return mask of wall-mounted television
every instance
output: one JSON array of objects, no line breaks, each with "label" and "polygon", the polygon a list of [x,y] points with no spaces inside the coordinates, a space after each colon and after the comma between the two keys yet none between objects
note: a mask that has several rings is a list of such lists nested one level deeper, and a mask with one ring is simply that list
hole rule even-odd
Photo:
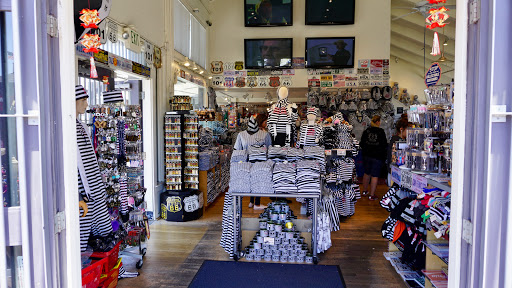
[{"label": "wall-mounted television", "polygon": [[293,23],[293,0],[245,0],[244,3],[245,14],[244,12],[245,27],[261,27],[284,26],[291,26]]},{"label": "wall-mounted television", "polygon": [[347,25],[354,24],[355,16],[355,0],[306,0],[306,25]]},{"label": "wall-mounted television", "polygon": [[266,39],[244,39],[245,63],[245,69],[268,69],[291,68],[292,64],[292,58],[293,42],[292,38],[270,38]]},{"label": "wall-mounted television", "polygon": [[327,38],[306,38],[306,68],[323,68],[327,69],[336,68],[354,68],[354,63],[355,37],[331,37]]}]

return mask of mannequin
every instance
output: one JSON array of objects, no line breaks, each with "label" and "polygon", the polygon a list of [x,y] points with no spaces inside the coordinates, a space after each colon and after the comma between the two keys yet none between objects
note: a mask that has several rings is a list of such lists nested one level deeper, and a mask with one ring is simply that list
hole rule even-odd
[{"label": "mannequin", "polygon": [[272,145],[287,146],[291,146],[294,141],[293,136],[294,135],[295,123],[298,119],[297,106],[295,103],[289,103],[288,98],[288,87],[280,87],[277,91],[279,97],[279,101],[271,107],[268,120],[267,122],[270,133],[272,137]]},{"label": "mannequin", "polygon": [[323,131],[322,127],[318,124],[316,122],[319,113],[318,108],[313,107],[309,107],[307,111],[307,122],[303,123],[300,128],[299,139],[297,143],[297,147],[310,146],[319,146],[323,135]]},{"label": "mannequin", "polygon": [[85,251],[90,234],[101,236],[106,236],[113,231],[105,200],[106,196],[105,184],[103,183],[98,163],[90,137],[87,131],[87,126],[77,119],[80,114],[84,114],[88,106],[87,99],[89,96],[82,85],[75,85],[76,109],[76,121],[78,153],[77,152],[78,174],[78,188],[80,195],[81,202],[79,205],[84,209],[84,214],[80,219],[80,237],[81,251]]}]

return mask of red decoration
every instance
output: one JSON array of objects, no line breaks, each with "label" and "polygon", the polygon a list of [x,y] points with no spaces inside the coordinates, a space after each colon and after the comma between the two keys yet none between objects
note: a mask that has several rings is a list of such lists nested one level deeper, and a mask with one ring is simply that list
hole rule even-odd
[{"label": "red decoration", "polygon": [[444,22],[450,17],[447,13],[444,12],[448,11],[450,10],[445,7],[444,6],[436,9],[431,9],[429,10],[430,16],[426,17],[426,21],[428,25],[426,26],[427,28],[432,29],[440,27],[444,27],[447,23]]},{"label": "red decoration", "polygon": [[95,64],[94,57],[90,57],[90,78],[98,78],[97,70],[96,69]]},{"label": "red decoration", "polygon": [[78,18],[85,23],[81,23],[81,27],[95,29],[100,28],[96,25],[102,20],[99,16],[99,12],[95,9],[91,10],[92,9],[84,9],[79,13],[83,15]]},{"label": "red decoration", "polygon": [[109,83],[108,76],[103,76],[103,80],[102,80],[105,85],[108,85]]},{"label": "red decoration", "polygon": [[93,52],[93,53],[97,53],[98,51],[98,49],[97,49],[101,44],[99,35],[91,34],[85,34],[81,41],[82,45],[86,47],[82,50],[86,53]]},{"label": "red decoration", "polygon": [[446,0],[429,0],[430,5],[431,4],[435,4],[446,3]]}]

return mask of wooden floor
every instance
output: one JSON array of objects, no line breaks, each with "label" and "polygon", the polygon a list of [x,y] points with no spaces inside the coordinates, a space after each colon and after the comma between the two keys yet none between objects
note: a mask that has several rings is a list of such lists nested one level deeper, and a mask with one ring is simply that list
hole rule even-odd
[{"label": "wooden floor", "polygon": [[[205,215],[199,220],[185,223],[175,223],[163,221],[157,221],[151,225],[151,238],[148,242],[148,246],[143,268],[139,270],[141,275],[137,278],[125,279],[120,280],[118,287],[187,287],[198,270],[204,260],[229,260],[228,256],[220,246],[219,242],[222,230],[221,222],[224,198],[220,196],[207,210]],[[378,201],[370,201],[365,197],[357,202],[355,215],[342,221],[340,230],[331,234],[333,246],[325,253],[319,255],[319,264],[330,265],[339,265],[348,288],[361,287],[407,287],[389,263],[383,256],[383,252],[387,251],[388,242],[381,237],[380,229],[388,214],[386,210],[380,207]],[[245,197],[244,202],[244,217],[257,217],[261,211],[255,211],[247,207],[249,199]],[[387,186],[381,185],[378,189],[377,195],[381,196],[387,191]],[[299,204],[295,202],[291,205],[295,213],[299,215]],[[262,198],[262,204],[269,203],[269,198]],[[128,271],[136,271],[134,267],[126,267]]]}]

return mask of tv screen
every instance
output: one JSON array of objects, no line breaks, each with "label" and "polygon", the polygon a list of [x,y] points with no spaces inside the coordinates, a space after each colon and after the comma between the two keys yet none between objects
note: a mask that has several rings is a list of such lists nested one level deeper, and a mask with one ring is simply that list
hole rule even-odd
[{"label": "tv screen", "polygon": [[270,69],[283,68],[291,68],[292,64],[292,48],[293,42],[292,38],[271,38],[267,39],[245,39],[245,69],[259,69],[266,68]]},{"label": "tv screen", "polygon": [[293,0],[245,0],[245,27],[257,27],[280,26],[291,26],[292,22]]},{"label": "tv screen", "polygon": [[354,57],[355,37],[337,37],[335,38],[306,38],[306,67],[311,68],[324,68],[328,69],[333,68],[354,68]]},{"label": "tv screen", "polygon": [[306,0],[306,25],[345,25],[354,24],[355,12],[355,0]]}]

